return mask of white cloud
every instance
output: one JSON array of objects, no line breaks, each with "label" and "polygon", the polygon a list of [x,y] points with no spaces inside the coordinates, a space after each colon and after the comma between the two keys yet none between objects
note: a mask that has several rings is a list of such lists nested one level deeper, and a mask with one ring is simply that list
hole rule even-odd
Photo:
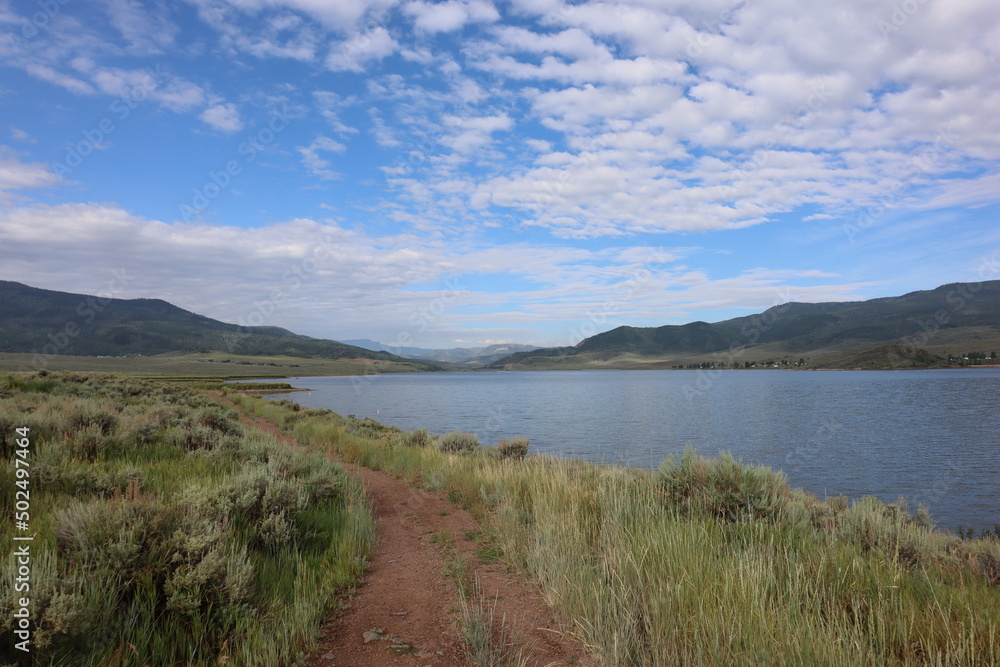
[{"label": "white cloud", "polygon": [[333,130],[342,134],[353,134],[359,132],[356,128],[345,125],[340,118],[340,111],[350,106],[357,101],[353,97],[345,98],[335,92],[322,90],[315,90],[312,94],[321,115]]},{"label": "white cloud", "polygon": [[[572,237],[724,230],[760,224],[800,211],[813,224],[886,200],[895,211],[994,203],[999,199],[993,178],[1000,155],[1000,36],[994,4],[987,0],[923,3],[887,32],[879,21],[892,20],[894,6],[855,0],[790,8],[785,0],[703,0],[468,1],[382,0],[192,0],[219,40],[206,44],[200,31],[170,32],[175,10],[151,8],[145,17],[134,0],[105,0],[114,26],[90,26],[72,17],[76,6],[67,4],[41,37],[2,57],[33,76],[79,94],[127,95],[139,88],[154,104],[201,119],[223,132],[237,132],[265,99],[287,98],[297,108],[317,111],[302,127],[295,151],[275,146],[274,159],[287,159],[319,179],[332,180],[348,169],[331,169],[332,154],[355,158],[338,140],[364,130],[349,150],[373,148],[358,159],[387,175],[385,201],[366,204],[390,221],[424,230],[506,228]],[[234,80],[211,86],[215,66],[193,75],[195,59],[167,63],[197,82],[163,71],[151,82],[134,55],[166,47],[223,59]],[[246,70],[273,71],[253,58],[282,58],[282,77],[241,92],[238,113],[228,86],[243,84]]]},{"label": "white cloud", "polygon": [[331,163],[320,156],[320,151],[340,153],[346,151],[346,146],[325,136],[319,136],[307,146],[296,148],[302,157],[303,165],[315,176],[325,181],[338,180],[342,175],[330,169]]},{"label": "white cloud", "polygon": [[206,108],[199,116],[204,122],[220,132],[229,133],[237,132],[243,129],[244,125],[240,118],[239,113],[234,104],[230,103],[220,103]]},{"label": "white cloud", "polygon": [[481,68],[489,72],[517,79],[532,80],[551,80],[573,84],[584,84],[609,83],[619,85],[645,85],[660,81],[680,80],[684,75],[687,68],[682,62],[650,58],[643,56],[632,59],[619,59],[615,58],[579,60],[571,62],[552,56],[544,56],[539,64],[522,61],[509,56],[492,56],[476,64]]},{"label": "white cloud", "polygon": [[388,10],[398,4],[399,0],[242,0],[233,3],[227,0],[188,0],[197,6],[200,18],[220,30],[227,25],[231,26],[237,22],[240,15],[256,18],[274,12],[287,15],[289,11],[303,14],[319,22],[325,30],[331,30],[343,34],[355,29],[366,19],[377,19],[385,16]]},{"label": "white cloud", "polygon": [[27,73],[39,79],[55,85],[60,86],[76,94],[93,94],[96,92],[93,87],[77,78],[64,74],[58,72],[51,67],[38,63],[30,63],[25,68]]},{"label": "white cloud", "polygon": [[168,109],[178,113],[188,111],[204,103],[206,95],[202,87],[178,77],[168,76],[162,82],[158,82],[156,88],[150,93],[150,97]]},{"label": "white cloud", "polygon": [[590,34],[578,28],[573,28],[551,33],[539,33],[522,27],[508,26],[500,26],[493,31],[498,44],[513,52],[550,53],[582,60],[605,60],[613,57],[606,45],[598,44]]},{"label": "white cloud", "polygon": [[136,0],[107,0],[107,14],[112,24],[129,44],[132,50],[143,55],[158,54],[173,45],[174,39],[178,32],[178,27],[168,18],[166,5],[143,6]]},{"label": "white cloud", "polygon": [[378,26],[365,33],[358,33],[333,47],[326,60],[327,67],[334,71],[347,71],[362,72],[368,64],[382,60],[396,51],[399,45],[384,27]]},{"label": "white cloud", "polygon": [[10,126],[11,136],[15,139],[28,143],[36,143],[36,140],[27,132],[19,128],[14,126]]},{"label": "white cloud", "polygon": [[[495,40],[473,42],[466,51],[480,70],[533,86],[520,89],[535,116],[564,139],[558,150],[549,139],[526,138],[526,144],[543,150],[530,167],[509,162],[478,180],[469,201],[551,229],[560,237],[722,229],[758,224],[811,203],[822,209],[810,218],[866,207],[892,191],[893,207],[913,207],[933,196],[929,184],[963,169],[963,164],[1000,160],[1000,76],[988,1],[974,0],[944,10],[943,4],[923,5],[892,33],[880,36],[878,21],[893,10],[857,0],[792,12],[777,0],[748,3],[674,3],[607,1],[576,3],[512,3],[516,13],[539,17],[534,24],[490,28]],[[989,187],[969,186],[963,196],[989,200]]]},{"label": "white cloud", "polygon": [[996,203],[1000,195],[1000,173],[991,173],[973,179],[965,180],[952,179],[940,182],[937,188],[940,192],[918,207],[922,209],[930,209],[952,207],[973,207]]},{"label": "white cloud", "polygon": [[180,113],[189,111],[206,103],[206,91],[201,87],[183,78],[170,73],[161,68],[127,69],[99,66],[91,58],[80,57],[72,60],[70,64],[76,70],[90,77],[102,93],[133,101],[152,100],[172,111]]},{"label": "white cloud", "polygon": [[[416,340],[445,332],[518,328],[522,341],[536,325],[553,325],[566,331],[556,345],[598,315],[608,329],[616,322],[649,319],[659,324],[695,320],[699,311],[721,308],[764,308],[784,300],[820,301],[856,298],[862,283],[838,283],[834,274],[813,270],[755,269],[720,278],[680,264],[699,252],[697,248],[611,247],[603,250],[525,243],[495,244],[486,239],[460,240],[445,244],[433,238],[402,234],[376,236],[305,218],[249,229],[198,224],[167,224],[138,217],[111,205],[72,204],[12,209],[0,214],[0,229],[5,259],[0,265],[0,279],[14,279],[40,287],[92,294],[101,292],[114,272],[127,277],[121,298],[154,297],[224,321],[283,326],[308,335],[336,338],[369,337],[393,342],[399,333]],[[522,287],[500,292],[471,286],[492,276],[513,277]],[[433,301],[449,290],[448,307],[441,312]]]},{"label": "white cloud", "polygon": [[623,119],[640,119],[647,118],[668,107],[682,97],[683,91],[669,84],[635,86],[624,90],[614,87],[598,87],[588,84],[581,88],[569,88],[540,93],[532,99],[533,110],[551,127],[573,134],[584,131],[582,127],[595,122],[603,124]]},{"label": "white cloud", "polygon": [[366,16],[383,16],[387,10],[398,4],[398,0],[337,0],[333,3],[329,0],[265,0],[259,4],[283,6],[302,11],[318,19],[330,28],[346,31],[356,27]]},{"label": "white cloud", "polygon": [[220,47],[231,54],[248,53],[258,58],[279,58],[309,62],[314,61],[326,30],[296,13],[282,8],[272,15],[254,15],[254,21],[240,21],[237,7],[252,12],[252,7],[245,3],[231,4],[202,6],[200,13],[203,19],[220,33]]},{"label": "white cloud", "polygon": [[0,199],[5,193],[13,191],[51,186],[59,183],[59,178],[48,169],[46,165],[35,163],[25,163],[18,160],[16,156],[4,148],[0,146]]},{"label": "white cloud", "polygon": [[480,149],[492,141],[492,133],[510,130],[514,124],[511,118],[505,114],[500,114],[491,116],[477,117],[468,117],[446,116],[443,120],[443,125],[453,131],[441,138],[441,143],[448,147],[458,154],[467,154]]},{"label": "white cloud", "polygon": [[460,29],[469,23],[491,23],[499,20],[500,16],[492,3],[484,0],[447,0],[443,2],[429,3],[422,0],[414,0],[404,5],[403,11],[413,18],[414,25],[418,31],[427,33],[452,32]]}]

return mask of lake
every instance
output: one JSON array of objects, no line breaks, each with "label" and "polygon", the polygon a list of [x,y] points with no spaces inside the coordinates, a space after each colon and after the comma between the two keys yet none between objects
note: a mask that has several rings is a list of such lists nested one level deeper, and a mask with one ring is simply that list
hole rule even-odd
[{"label": "lake", "polygon": [[913,509],[925,502],[939,526],[989,528],[1000,522],[1000,369],[947,369],[920,371],[632,371],[456,372],[293,378],[292,385],[314,391],[283,395],[305,406],[328,408],[340,414],[375,418],[409,431],[424,427],[438,435],[456,429],[478,433],[484,445],[520,435],[530,438],[532,452],[652,469],[671,453],[679,453],[689,444],[708,457],[727,449],[745,462],[765,464],[784,471],[791,484],[823,497],[844,494],[852,498],[871,494],[891,503],[903,496]]}]

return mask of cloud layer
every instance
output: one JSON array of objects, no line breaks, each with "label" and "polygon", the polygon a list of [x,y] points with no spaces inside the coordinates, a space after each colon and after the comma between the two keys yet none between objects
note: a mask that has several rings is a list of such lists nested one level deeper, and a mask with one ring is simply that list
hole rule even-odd
[{"label": "cloud layer", "polygon": [[[687,267],[684,260],[699,253],[699,248],[612,247],[593,252],[569,246],[538,247],[522,243],[482,247],[447,245],[410,234],[375,236],[348,230],[331,221],[300,219],[256,229],[161,222],[138,218],[116,207],[79,204],[24,208],[0,216],[0,240],[6,253],[5,274],[24,282],[68,291],[102,293],[115,276],[128,276],[119,298],[156,297],[231,323],[280,325],[317,336],[400,338],[446,340],[470,329],[500,341],[516,334],[558,344],[571,344],[616,322],[651,318],[678,323],[697,318],[700,310],[745,306],[761,309],[789,300],[844,300],[864,285],[816,285],[814,280],[836,277],[816,271],[751,270],[727,280],[713,281],[702,271]],[[551,325],[558,325],[551,339],[538,338]]]},{"label": "cloud layer", "polygon": [[[1000,192],[1000,16],[992,0],[811,3],[654,0],[443,0],[191,0],[175,6],[131,0],[40,6],[3,0],[0,6],[0,63],[15,81],[0,96],[12,111],[42,98],[45,112],[11,118],[9,147],[0,147],[1,278],[35,277],[57,287],[91,284],[125,257],[134,262],[136,295],[162,295],[217,317],[240,318],[323,238],[336,238],[326,262],[282,308],[284,322],[319,334],[314,317],[352,337],[373,337],[366,324],[388,332],[405,325],[413,307],[454,275],[466,276],[463,300],[434,321],[440,332],[476,331],[497,340],[506,322],[521,335],[559,338],[603,308],[605,322],[694,317],[700,311],[766,307],[782,289],[806,300],[856,298],[873,284],[891,282],[889,266],[872,268],[874,256],[943,257],[938,273],[975,263],[998,240],[994,218]],[[647,263],[652,276],[622,304],[614,290]],[[217,190],[194,219],[176,212],[208,186]],[[91,155],[71,172],[54,164],[83,148]],[[633,254],[663,247],[669,259],[650,263]]]}]

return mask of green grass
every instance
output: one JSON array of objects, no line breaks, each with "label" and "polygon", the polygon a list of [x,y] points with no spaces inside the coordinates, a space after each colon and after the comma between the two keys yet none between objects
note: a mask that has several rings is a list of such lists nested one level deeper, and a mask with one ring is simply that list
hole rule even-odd
[{"label": "green grass", "polygon": [[[58,355],[45,358],[45,369],[49,371],[67,371],[89,373],[114,373],[174,380],[211,378],[226,379],[255,378],[280,378],[295,376],[358,375],[396,372],[429,371],[429,366],[416,362],[381,361],[370,359],[342,359],[310,358],[275,355],[242,355],[219,352],[186,353],[136,357],[98,357]],[[32,372],[37,361],[33,354],[11,353],[0,353],[0,372]],[[275,364],[271,365],[243,365],[239,362],[250,364]]]},{"label": "green grass", "polygon": [[[866,497],[849,504],[843,497],[824,501],[787,487],[778,472],[745,466],[729,457],[706,461],[689,453],[664,465],[657,474],[542,457],[499,459],[484,449],[452,454],[433,446],[411,447],[409,435],[387,430],[377,439],[359,435],[357,427],[335,415],[306,415],[290,426],[301,439],[340,453],[350,461],[399,476],[428,489],[440,490],[467,506],[480,519],[490,543],[541,588],[604,665],[724,664],[819,665],[1000,665],[1000,542],[996,539],[963,540],[930,528],[926,514]],[[281,420],[293,408],[239,396],[243,408]]]},{"label": "green grass", "polygon": [[466,655],[472,665],[479,667],[522,667],[528,664],[527,650],[517,635],[508,627],[504,616],[498,616],[495,602],[491,605],[487,600],[477,579],[473,579],[472,588],[460,597],[459,607],[463,641],[466,647]]},{"label": "green grass", "polygon": [[470,663],[478,667],[522,667],[527,664],[527,656],[523,641],[508,627],[504,617],[496,617],[496,601],[490,606],[479,582],[472,569],[466,556],[455,549],[454,536],[449,530],[441,530],[432,536],[431,541],[443,551],[445,558],[445,574],[454,584],[458,601],[459,622],[466,655]]},{"label": "green grass", "polygon": [[[241,426],[235,413],[184,386],[146,380],[63,374],[0,376],[0,470],[4,480],[0,511],[11,517],[15,475],[13,428],[30,427],[31,529],[39,535],[32,547],[31,611],[33,664],[76,665],[222,664],[245,665],[294,664],[314,649],[319,625],[337,604],[338,596],[360,579],[374,535],[374,524],[361,488],[321,454],[295,452],[267,434]],[[0,631],[11,636],[15,560],[6,559],[0,586]],[[12,553],[14,526],[7,520],[0,525],[0,549]],[[14,662],[21,657],[6,641],[0,648],[0,663]]]}]

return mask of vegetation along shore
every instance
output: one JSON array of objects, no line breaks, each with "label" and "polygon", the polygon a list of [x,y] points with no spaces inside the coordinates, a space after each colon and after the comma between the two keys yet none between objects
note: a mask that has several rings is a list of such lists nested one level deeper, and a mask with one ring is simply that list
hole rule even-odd
[{"label": "vegetation along shore", "polygon": [[[244,387],[228,388],[96,374],[42,372],[0,376],[0,435],[4,460],[3,515],[13,517],[18,476],[18,428],[30,429],[31,551],[30,624],[34,664],[192,664],[275,665],[304,663],[316,649],[319,626],[364,574],[366,559],[377,537],[362,487],[328,456],[393,475],[465,506],[479,522],[482,533],[510,568],[541,591],[571,634],[580,639],[600,665],[716,664],[975,665],[1000,663],[1000,540],[998,535],[956,536],[934,530],[926,512],[867,498],[821,500],[789,487],[782,473],[722,456],[710,461],[688,451],[665,461],[655,473],[531,455],[523,438],[484,448],[473,434],[454,432],[440,437],[249,395]],[[488,650],[504,633],[469,616],[468,600],[458,607],[470,664],[526,664],[522,655]],[[0,580],[3,633],[9,637],[16,626],[16,559],[10,557]],[[276,425],[296,446],[240,421],[232,407]],[[10,555],[22,530],[9,520],[0,524],[0,541]],[[9,642],[0,647],[0,663],[14,663],[21,655]]]}]

